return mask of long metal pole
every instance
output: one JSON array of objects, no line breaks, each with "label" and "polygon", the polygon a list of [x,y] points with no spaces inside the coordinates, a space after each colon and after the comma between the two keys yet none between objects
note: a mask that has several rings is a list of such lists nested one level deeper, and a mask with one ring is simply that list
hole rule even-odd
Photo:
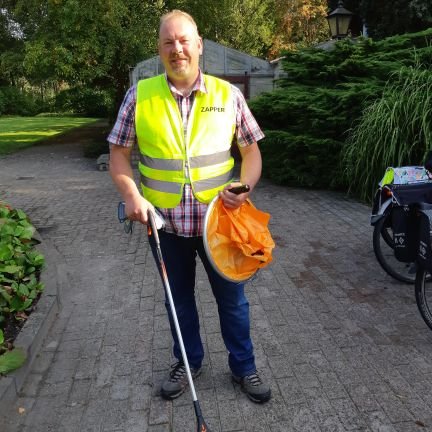
[{"label": "long metal pole", "polygon": [[189,383],[192,395],[193,401],[197,400],[196,392],[194,386],[189,364],[178,320],[177,315],[167,274],[160,246],[160,243],[157,229],[153,214],[150,210],[148,215],[152,232],[152,234],[154,237],[156,245],[156,249],[161,269],[162,277],[166,292],[169,302],[174,324],[180,347],[182,358],[186,369],[188,381]]}]

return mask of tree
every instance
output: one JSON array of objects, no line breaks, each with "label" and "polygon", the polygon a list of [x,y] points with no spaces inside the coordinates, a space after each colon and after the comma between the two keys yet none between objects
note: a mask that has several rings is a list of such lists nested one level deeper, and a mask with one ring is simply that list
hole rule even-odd
[{"label": "tree", "polygon": [[[431,82],[432,50],[432,28],[423,32],[396,36],[379,41],[368,38],[361,39],[355,44],[348,39],[337,42],[331,51],[313,48],[288,52],[281,63],[287,75],[279,80],[279,86],[272,92],[262,94],[250,102],[250,106],[260,125],[264,129],[266,137],[259,145],[263,155],[263,174],[279,183],[299,186],[330,187],[347,186],[348,179],[358,186],[365,185],[364,178],[354,175],[349,179],[342,176],[340,156],[351,128],[355,126],[365,108],[381,97],[386,82],[394,80],[395,74],[411,68],[415,65],[421,65],[422,74]],[[410,137],[422,134],[423,152],[431,138],[430,91],[417,80],[405,93],[404,99],[396,92],[394,101],[401,109],[397,112],[400,122],[389,126],[396,113],[388,114],[394,105],[386,104],[385,121],[380,119],[375,123],[381,126],[390,136],[401,137],[405,147],[411,148],[412,160],[405,159],[405,163],[418,163],[417,141]],[[359,143],[366,140],[361,138],[352,147],[353,151],[350,163],[354,161],[362,173],[372,173],[363,160],[376,159],[378,154],[389,153],[381,146],[383,134],[378,133],[367,125],[364,129],[369,135],[369,143],[373,142],[376,148],[363,151]],[[413,87],[416,89],[418,103],[415,110]],[[401,147],[395,149],[401,155]]]},{"label": "tree", "polygon": [[19,80],[23,75],[22,61],[23,59],[23,42],[20,38],[20,33],[16,22],[13,21],[5,8],[0,11],[0,85],[17,85]]},{"label": "tree", "polygon": [[164,2],[156,1],[128,0],[94,0],[90,2],[83,0],[18,0],[10,3],[9,11],[22,28],[25,45],[25,53],[23,62],[27,78],[33,85],[39,85],[43,82],[51,82],[66,83],[70,86],[83,86],[115,89],[117,107],[123,97],[129,82],[129,69],[141,60],[155,53],[158,21]]},{"label": "tree", "polygon": [[424,30],[432,26],[432,3],[420,0],[395,0],[391,2],[384,0],[361,0],[361,12],[367,25],[369,35],[374,38],[379,39],[394,35]]},{"label": "tree", "polygon": [[309,46],[328,38],[328,25],[325,17],[327,13],[327,5],[326,0],[210,0],[204,3],[199,0],[183,0],[178,1],[166,1],[167,9],[181,8],[192,14],[196,20],[202,36],[223,44],[256,56],[273,58],[279,55],[281,50],[294,49],[299,46]]},{"label": "tree", "polygon": [[171,1],[167,0],[165,4],[167,10],[176,9],[181,9],[191,14],[197,23],[200,34],[203,37],[233,48],[244,51],[255,56],[265,57],[272,43],[274,30],[273,7],[273,0],[209,0],[205,2],[198,0],[183,0]]},{"label": "tree", "polygon": [[282,50],[293,50],[300,46],[304,47],[313,45],[328,38],[329,36],[328,24],[326,18],[328,9],[326,0],[274,0],[274,5],[276,25],[276,30],[273,41],[271,51],[271,56],[276,56]]}]

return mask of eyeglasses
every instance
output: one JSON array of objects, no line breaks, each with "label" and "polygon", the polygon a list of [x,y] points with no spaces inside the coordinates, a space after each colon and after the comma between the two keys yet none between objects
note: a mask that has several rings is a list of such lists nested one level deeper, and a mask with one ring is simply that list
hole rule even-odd
[{"label": "eyeglasses", "polygon": [[120,223],[124,223],[124,229],[125,233],[130,234],[132,234],[133,228],[133,221],[129,220],[127,217],[125,210],[125,203],[123,202],[119,202],[118,207],[118,219]]}]

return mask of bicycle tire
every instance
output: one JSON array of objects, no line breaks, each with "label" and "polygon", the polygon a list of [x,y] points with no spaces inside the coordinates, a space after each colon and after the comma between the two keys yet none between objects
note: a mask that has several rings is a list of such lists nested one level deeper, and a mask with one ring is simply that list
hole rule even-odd
[{"label": "bicycle tire", "polygon": [[386,217],[381,229],[381,234],[383,238],[387,245],[394,249],[393,240],[393,232],[391,226],[391,219],[390,217]]},{"label": "bicycle tire", "polygon": [[422,317],[424,321],[432,331],[432,282],[430,273],[424,268],[419,268],[417,271],[415,283],[415,295],[417,306]]},{"label": "bicycle tire", "polygon": [[404,263],[397,260],[394,255],[393,238],[393,233],[389,222],[390,212],[388,214],[383,216],[376,224],[374,227],[373,236],[373,247],[376,258],[383,269],[396,280],[409,284],[414,284],[416,277],[416,263]]}]

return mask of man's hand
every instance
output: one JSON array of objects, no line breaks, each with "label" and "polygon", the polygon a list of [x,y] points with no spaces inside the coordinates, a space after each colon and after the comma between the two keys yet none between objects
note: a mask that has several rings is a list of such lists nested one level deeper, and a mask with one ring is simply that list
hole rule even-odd
[{"label": "man's hand", "polygon": [[154,208],[152,204],[141,196],[142,195],[138,195],[133,197],[125,199],[125,212],[128,219],[132,221],[137,221],[143,224],[148,224],[148,209],[154,212]]},{"label": "man's hand", "polygon": [[132,169],[130,163],[131,148],[126,148],[115,145],[112,145],[110,153],[110,173],[114,182],[118,189],[125,203],[125,212],[128,219],[132,221],[137,221],[144,224],[147,224],[147,213],[149,209],[154,210],[154,209],[151,203],[142,197],[137,186],[134,181]]},{"label": "man's hand", "polygon": [[219,193],[219,196],[223,201],[224,206],[229,209],[235,209],[240,207],[247,199],[250,191],[238,194],[230,191],[231,188],[242,186],[243,184],[239,182],[233,182],[228,185],[224,190]]}]

